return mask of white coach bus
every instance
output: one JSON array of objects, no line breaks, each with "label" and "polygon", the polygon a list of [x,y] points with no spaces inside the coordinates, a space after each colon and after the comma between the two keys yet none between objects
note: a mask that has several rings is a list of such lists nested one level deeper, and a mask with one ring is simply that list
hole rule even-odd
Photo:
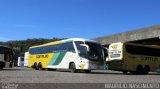
[{"label": "white coach bus", "polygon": [[31,67],[37,70],[40,69],[70,69],[72,73],[73,72],[77,72],[79,70],[83,70],[86,72],[91,72],[91,70],[103,69],[104,59],[103,52],[103,48],[100,43],[97,42],[92,40],[77,38],[71,38],[73,39],[69,39],[57,41],[40,45],[36,46],[30,47],[29,52],[29,63],[28,67]]}]

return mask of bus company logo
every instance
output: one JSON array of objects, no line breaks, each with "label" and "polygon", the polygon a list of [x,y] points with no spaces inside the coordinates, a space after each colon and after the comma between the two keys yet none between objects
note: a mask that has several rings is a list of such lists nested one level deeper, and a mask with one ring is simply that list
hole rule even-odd
[{"label": "bus company logo", "polygon": [[48,55],[37,55],[36,58],[48,58]]},{"label": "bus company logo", "polygon": [[110,47],[114,48],[112,49],[117,49],[118,45],[117,44]]}]

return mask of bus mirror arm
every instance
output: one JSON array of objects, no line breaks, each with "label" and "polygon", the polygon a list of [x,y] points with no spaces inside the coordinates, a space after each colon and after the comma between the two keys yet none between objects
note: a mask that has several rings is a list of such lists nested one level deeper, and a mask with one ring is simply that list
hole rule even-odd
[{"label": "bus mirror arm", "polygon": [[86,47],[88,53],[90,50],[90,49],[88,45],[84,44],[80,44],[80,46]]}]

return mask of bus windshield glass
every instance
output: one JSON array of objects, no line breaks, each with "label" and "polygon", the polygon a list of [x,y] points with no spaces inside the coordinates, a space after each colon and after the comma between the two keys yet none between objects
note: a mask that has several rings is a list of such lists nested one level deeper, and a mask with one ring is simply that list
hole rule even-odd
[{"label": "bus windshield glass", "polygon": [[[85,42],[85,43],[80,41],[76,41],[75,43],[77,47],[79,55],[79,56],[87,59],[91,61],[103,61],[103,55],[102,51],[103,49],[101,45],[97,43],[91,42]],[[81,45],[84,44],[88,46],[88,50],[87,51],[87,47]]]}]

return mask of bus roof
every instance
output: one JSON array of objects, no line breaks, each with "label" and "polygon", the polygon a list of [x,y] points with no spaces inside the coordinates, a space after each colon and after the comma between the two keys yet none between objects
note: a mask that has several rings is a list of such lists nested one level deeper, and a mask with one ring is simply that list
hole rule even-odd
[{"label": "bus roof", "polygon": [[134,43],[123,43],[126,44],[132,45],[145,47],[156,48],[160,49],[160,46],[156,45],[146,45]]},{"label": "bus roof", "polygon": [[1,45],[0,46],[1,47],[10,48],[10,49],[12,48],[7,46]]},{"label": "bus roof", "polygon": [[98,42],[93,40],[81,38],[69,38],[71,39],[66,39],[66,41],[72,41],[70,40],[75,41],[85,41],[94,42],[98,43]]},{"label": "bus roof", "polygon": [[44,46],[55,44],[66,43],[64,42],[75,41],[85,41],[99,43],[93,40],[86,39],[82,38],[71,38],[69,39],[68,39],[56,41],[51,42],[40,45],[29,47],[32,48]]},{"label": "bus roof", "polygon": [[160,49],[160,46],[156,45],[146,45],[134,43],[126,42],[116,42],[114,43],[110,43],[113,44],[126,44],[138,46],[145,47],[156,48]]}]

